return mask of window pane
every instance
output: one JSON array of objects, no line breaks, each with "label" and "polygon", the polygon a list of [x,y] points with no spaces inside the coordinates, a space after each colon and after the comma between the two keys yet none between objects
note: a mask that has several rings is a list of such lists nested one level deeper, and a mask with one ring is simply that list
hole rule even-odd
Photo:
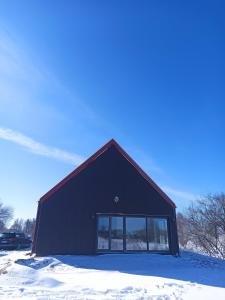
[{"label": "window pane", "polygon": [[99,216],[98,219],[98,249],[109,249],[109,217],[103,216]]},{"label": "window pane", "polygon": [[123,250],[123,217],[112,217],[111,220],[111,250]]},{"label": "window pane", "polygon": [[126,250],[147,250],[146,233],[146,218],[136,217],[126,217]]},{"label": "window pane", "polygon": [[168,239],[167,219],[165,218],[147,218],[147,226],[148,236],[149,250],[169,250]]}]

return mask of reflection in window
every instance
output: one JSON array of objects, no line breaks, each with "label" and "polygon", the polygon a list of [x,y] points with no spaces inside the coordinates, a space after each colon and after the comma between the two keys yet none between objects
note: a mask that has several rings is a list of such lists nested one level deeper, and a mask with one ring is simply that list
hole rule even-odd
[{"label": "reflection in window", "polygon": [[152,218],[148,217],[147,220],[147,227],[148,236],[149,250],[169,250],[168,239],[167,219],[165,218]]},{"label": "reflection in window", "polygon": [[136,217],[126,217],[126,250],[147,250],[146,231],[146,218]]},{"label": "reflection in window", "polygon": [[123,217],[112,217],[111,220],[111,250],[123,250]]},{"label": "reflection in window", "polygon": [[125,250],[130,251],[169,251],[167,218],[153,217],[147,217],[117,216],[110,216],[102,215],[98,216],[97,235],[97,244],[98,250],[121,251]]},{"label": "reflection in window", "polygon": [[109,249],[109,217],[105,216],[100,216],[98,219],[98,249]]}]

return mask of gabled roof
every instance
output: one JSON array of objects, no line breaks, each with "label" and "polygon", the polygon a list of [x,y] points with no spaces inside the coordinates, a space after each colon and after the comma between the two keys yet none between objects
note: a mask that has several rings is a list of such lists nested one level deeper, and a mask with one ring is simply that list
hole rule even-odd
[{"label": "gabled roof", "polygon": [[54,192],[58,190],[67,182],[74,177],[84,169],[107,150],[109,148],[112,146],[116,147],[116,148],[135,168],[144,178],[150,185],[153,189],[154,189],[161,195],[163,199],[169,203],[172,207],[176,208],[175,204],[162,190],[141,168],[122,148],[114,139],[112,139],[102,147],[95,153],[89,158],[68,175],[61,181],[57,184],[54,187],[41,197],[39,201],[41,202],[49,198]]}]

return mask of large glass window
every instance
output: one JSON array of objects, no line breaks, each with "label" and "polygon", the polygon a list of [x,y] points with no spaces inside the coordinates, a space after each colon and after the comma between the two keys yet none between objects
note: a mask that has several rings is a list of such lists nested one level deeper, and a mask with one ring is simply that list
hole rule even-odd
[{"label": "large glass window", "polygon": [[98,250],[119,251],[168,251],[169,249],[168,235],[167,218],[160,217],[136,216],[138,217],[130,216],[116,216],[98,215],[97,238],[97,246]]},{"label": "large glass window", "polygon": [[123,250],[123,217],[118,217],[116,216],[114,217],[115,216],[111,217],[111,250]]},{"label": "large glass window", "polygon": [[156,218],[148,217],[147,220],[147,224],[148,240],[149,250],[169,250],[168,239],[167,219],[165,218]]},{"label": "large glass window", "polygon": [[146,231],[146,218],[144,217],[126,217],[126,250],[147,250]]},{"label": "large glass window", "polygon": [[98,218],[98,249],[105,250],[103,249],[108,250],[109,248],[109,217],[107,216],[102,216]]}]

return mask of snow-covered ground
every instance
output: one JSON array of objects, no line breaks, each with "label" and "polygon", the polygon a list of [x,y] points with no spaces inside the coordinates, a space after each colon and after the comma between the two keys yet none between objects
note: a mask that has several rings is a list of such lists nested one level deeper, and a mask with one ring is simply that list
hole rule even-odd
[{"label": "snow-covered ground", "polygon": [[135,254],[129,254],[125,255],[119,254],[92,256],[62,256],[42,257],[38,258],[28,256],[26,251],[0,251],[0,299],[69,299],[102,299],[126,299],[130,300],[137,299],[161,299],[205,299],[225,299],[225,261],[204,256],[190,252],[182,252],[181,257],[175,257],[163,255]]}]

